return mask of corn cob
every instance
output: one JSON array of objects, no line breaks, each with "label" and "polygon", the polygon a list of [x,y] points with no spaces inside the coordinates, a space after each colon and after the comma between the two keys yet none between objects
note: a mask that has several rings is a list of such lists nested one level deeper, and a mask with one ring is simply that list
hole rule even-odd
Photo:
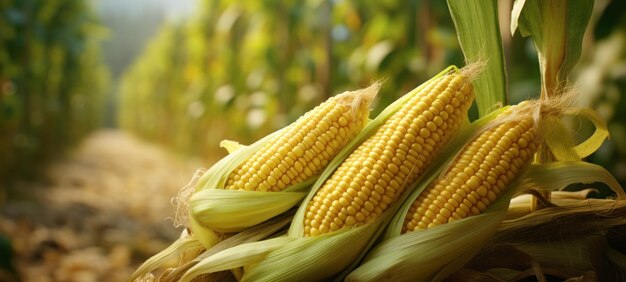
[{"label": "corn cob", "polygon": [[471,84],[463,74],[454,73],[443,76],[432,81],[417,95],[413,97],[395,113],[369,138],[365,141],[344,161],[318,191],[308,204],[304,219],[304,236],[314,236],[345,228],[361,225],[376,220],[403,192],[407,185],[415,181],[438,152],[459,127],[464,118],[473,98]]},{"label": "corn cob", "polygon": [[[205,231],[206,235],[198,238],[214,237],[210,231],[225,232],[236,232],[260,223],[285,211],[297,204],[306,195],[306,191],[321,171],[336,154],[361,131],[367,122],[369,106],[379,89],[381,83],[374,83],[370,87],[356,91],[343,93],[329,99],[281,130],[264,138],[249,146],[241,148],[228,143],[226,147],[233,151],[231,155],[221,160],[204,174],[196,186],[196,190],[189,199],[190,223],[195,233]],[[204,244],[209,247],[210,241]]]},{"label": "corn cob", "polygon": [[410,208],[404,221],[402,233],[429,228],[473,215],[478,215],[497,199],[499,194],[529,165],[535,152],[539,146],[536,129],[531,118],[522,120],[505,122],[482,133],[463,150],[444,175],[436,180],[422,192]]},{"label": "corn cob", "polygon": [[[368,107],[373,97],[370,93],[347,92],[331,98],[314,109],[302,116],[295,122],[288,126],[230,174],[226,183],[226,189],[235,190],[260,191],[280,191],[295,184],[300,183],[318,174],[339,151],[354,137],[358,134],[365,124],[369,113]],[[369,93],[370,97],[366,97]]]}]

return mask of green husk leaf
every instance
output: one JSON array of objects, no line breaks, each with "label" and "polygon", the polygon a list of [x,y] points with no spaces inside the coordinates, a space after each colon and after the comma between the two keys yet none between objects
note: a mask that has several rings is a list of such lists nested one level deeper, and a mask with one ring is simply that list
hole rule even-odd
[{"label": "green husk leaf", "polygon": [[225,148],[229,154],[234,152],[239,149],[244,148],[247,146],[243,145],[236,141],[230,140],[222,140],[220,143],[220,147]]},{"label": "green husk leaf", "polygon": [[595,128],[594,133],[580,144],[575,145],[568,130],[563,123],[560,118],[550,118],[549,122],[543,122],[551,128],[542,130],[546,133],[545,139],[551,151],[558,161],[578,161],[596,151],[609,136],[608,128],[605,121],[596,114],[593,110],[586,108],[572,108],[565,111],[565,114],[577,118],[583,118],[591,121]]},{"label": "green husk leaf", "polygon": [[562,161],[577,161],[581,159],[574,148],[575,146],[571,138],[569,132],[561,120],[556,118],[551,118],[549,123],[551,127],[547,130],[543,130],[546,132],[545,140],[550,150],[557,160]]},{"label": "green husk leaf", "polygon": [[313,237],[301,237],[272,252],[262,261],[247,270],[242,281],[300,281],[323,280],[334,276],[358,258],[362,251],[367,248],[373,236],[379,228],[383,220],[378,220],[378,222],[340,231]]},{"label": "green husk leaf", "polygon": [[[270,192],[215,189],[206,189],[196,193],[191,197],[190,208],[194,218],[204,226],[219,232],[236,232],[260,223],[286,211],[293,207],[305,197],[306,192]],[[306,182],[310,185],[312,181]]]},{"label": "green husk leaf", "polygon": [[595,112],[590,109],[585,108],[581,109],[577,109],[575,115],[580,117],[585,118],[592,122],[595,128],[594,132],[591,136],[581,143],[573,148],[576,152],[581,158],[585,158],[595,152],[609,136],[608,128],[605,120],[598,116],[596,112]]},{"label": "green husk leaf", "polygon": [[[180,265],[175,269],[169,272],[166,276],[162,276],[163,281],[179,281],[185,272],[205,258],[224,250],[233,247],[247,243],[255,242],[269,237],[278,233],[290,223],[295,211],[284,213],[259,225],[247,229],[221,241],[211,248],[203,252],[190,261],[187,262]],[[232,273],[237,277],[238,274]]]},{"label": "green husk leaf", "polygon": [[506,97],[507,93],[505,63],[499,26],[497,0],[448,0],[448,5],[457,33],[458,39],[468,65],[476,62],[485,64],[484,68],[472,83],[475,91],[475,99],[478,107],[479,117],[482,117],[501,106],[506,104]]},{"label": "green husk leaf", "polygon": [[263,260],[272,250],[277,249],[294,240],[294,238],[286,237],[279,237],[271,239],[257,242],[249,243],[226,249],[214,255],[205,258],[189,269],[182,277],[180,281],[183,282],[187,282],[202,274],[215,272],[232,269],[248,265]]},{"label": "green husk leaf", "polygon": [[214,231],[203,226],[192,216],[189,219],[190,230],[194,234],[198,241],[200,241],[205,248],[208,249],[212,247],[220,241],[220,237]]},{"label": "green husk leaf", "polygon": [[522,184],[522,189],[526,189],[539,188],[548,191],[561,190],[569,185],[578,183],[587,184],[598,182],[604,183],[617,194],[618,199],[626,199],[626,194],[619,183],[610,172],[601,166],[594,164],[581,161],[560,161],[544,164],[532,164]]},{"label": "green husk leaf", "polygon": [[130,277],[127,281],[134,281],[155,270],[167,262],[182,255],[184,252],[192,250],[203,246],[193,235],[187,236],[183,235],[167,248],[155,255],[151,257],[142,264]]},{"label": "green husk leaf", "polygon": [[593,0],[574,0],[570,1],[558,0],[517,0],[514,4],[511,20],[511,33],[513,34],[518,27],[523,37],[531,36],[538,53],[542,77],[542,93],[549,96],[558,95],[569,74],[578,61],[581,53],[583,36],[593,8]]},{"label": "green husk leaf", "polygon": [[477,253],[484,242],[493,234],[504,217],[509,200],[502,196],[489,210],[482,214],[435,227],[422,231],[410,232],[390,238],[377,245],[368,255],[362,265],[347,276],[347,281],[378,281],[382,280],[395,281],[438,281],[442,280],[459,269]]}]

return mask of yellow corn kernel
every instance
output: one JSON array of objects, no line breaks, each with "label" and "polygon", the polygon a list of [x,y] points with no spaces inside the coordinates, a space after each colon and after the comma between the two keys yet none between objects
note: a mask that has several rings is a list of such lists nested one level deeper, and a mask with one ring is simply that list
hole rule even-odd
[{"label": "yellow corn kernel", "polygon": [[374,95],[362,92],[365,91],[372,92],[371,88],[363,91],[347,92],[333,97],[310,111],[288,126],[238,167],[228,176],[225,188],[233,190],[266,191],[279,191],[317,175],[342,148],[361,131],[365,124],[369,113],[368,107]]},{"label": "yellow corn kernel", "polygon": [[[370,222],[378,218],[403,192],[408,185],[416,180],[437,153],[459,127],[473,98],[470,84],[467,78],[459,74],[450,74],[431,81],[395,113],[369,138],[365,141],[346,159],[320,188],[308,204],[304,222],[304,236],[313,236]],[[453,96],[461,102],[456,110],[445,114],[443,110],[451,103]],[[436,133],[438,140],[433,143],[431,139]],[[328,208],[335,205],[335,209]]]},{"label": "yellow corn kernel", "polygon": [[530,163],[533,155],[538,147],[537,134],[531,119],[503,123],[482,133],[465,147],[448,171],[434,182],[420,194],[409,210],[405,219],[402,232],[407,232],[429,228],[483,212],[498,196]]}]

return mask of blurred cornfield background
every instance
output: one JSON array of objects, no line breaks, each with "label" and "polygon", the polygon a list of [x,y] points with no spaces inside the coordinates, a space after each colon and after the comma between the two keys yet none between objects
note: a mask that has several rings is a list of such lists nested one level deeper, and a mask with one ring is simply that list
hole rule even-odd
[{"label": "blurred cornfield background", "polygon": [[[462,66],[464,62],[446,1],[394,0],[309,0],[303,1],[155,0],[0,0],[0,280],[13,276],[29,281],[122,281],[144,260],[164,248],[179,235],[164,218],[174,213],[169,201],[199,167],[207,167],[227,153],[217,145],[223,138],[249,144],[292,121],[333,94],[360,88],[380,79],[385,81],[372,114],[451,64]],[[611,138],[588,161],[607,167],[626,188],[626,88],[626,0],[596,0],[580,61],[572,75],[583,98],[580,103],[595,108],[608,121]],[[501,31],[508,70],[510,104],[537,96],[541,92],[536,50],[529,39],[510,35],[509,20],[513,0],[499,0]],[[589,136],[589,126],[572,121],[581,136]],[[474,107],[469,116],[477,116]]]},{"label": "blurred cornfield background", "polygon": [[[190,20],[180,24],[165,24],[123,77],[119,92],[120,126],[147,139],[157,141],[181,153],[208,159],[224,153],[217,151],[219,141],[226,138],[249,143],[283,126],[331,95],[364,86],[375,80],[386,80],[375,113],[395,99],[450,64],[463,65],[463,58],[445,1],[214,1],[204,0]],[[592,21],[586,37],[583,59],[575,74],[580,80],[580,88],[586,98],[583,103],[600,109],[603,116],[610,121],[613,137],[591,161],[612,167],[618,179],[626,184],[626,149],[624,125],[626,117],[618,111],[626,102],[620,95],[626,88],[625,41],[626,21],[624,17],[626,6],[623,1],[596,1]],[[508,63],[509,97],[511,104],[539,94],[539,69],[534,48],[530,39],[510,36],[508,17],[513,1],[500,1],[503,40]]]},{"label": "blurred cornfield background", "polygon": [[[0,8],[0,179],[34,176],[38,166],[69,148],[88,132],[103,125],[121,128],[156,143],[162,144],[183,155],[210,160],[225,154],[217,149],[219,141],[226,138],[249,143],[294,120],[304,112],[333,94],[364,86],[375,80],[386,80],[374,113],[449,64],[463,65],[463,59],[446,3],[442,1],[348,1],[232,1],[202,0],[197,2],[194,10],[182,20],[155,21],[153,16],[145,18],[143,25],[128,24],[114,12],[99,8],[106,24],[100,24],[91,6],[126,5],[122,2],[64,0],[1,0]],[[625,52],[626,4],[622,1],[600,1],[596,3],[581,62],[575,73],[587,100],[582,102],[597,108],[610,121],[613,137],[591,161],[610,167],[621,182],[626,184],[626,116],[619,111],[626,103],[621,94],[626,88]],[[535,51],[530,41],[517,35],[511,38],[508,29],[508,13],[513,1],[500,1],[503,40],[508,63],[509,99],[513,103],[539,94],[539,77]],[[135,18],[151,13],[149,2],[140,1],[130,6],[140,6]],[[141,50],[127,44],[138,38],[151,40]]]},{"label": "blurred cornfield background", "polygon": [[0,4],[0,108],[0,179],[4,180],[14,176],[33,177],[35,170],[31,167],[57,156],[84,136],[92,129],[100,126],[103,102],[108,84],[107,70],[101,60],[100,45],[104,30],[97,22],[88,4],[84,1],[64,0],[2,0]]}]

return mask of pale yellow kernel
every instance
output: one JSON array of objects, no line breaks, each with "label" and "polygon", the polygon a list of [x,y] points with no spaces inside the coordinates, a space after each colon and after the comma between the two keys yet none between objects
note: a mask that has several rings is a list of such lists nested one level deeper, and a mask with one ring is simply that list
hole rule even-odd
[{"label": "pale yellow kernel", "polygon": [[271,173],[271,169],[270,166],[266,163],[267,164],[263,164],[259,170],[259,173],[264,176],[266,176],[270,174]]},{"label": "pale yellow kernel", "polygon": [[482,185],[478,187],[476,191],[478,194],[479,195],[482,197],[486,196],[488,192],[487,188],[483,185]]},{"label": "pale yellow kernel", "polygon": [[[392,203],[393,201],[394,200],[390,197],[386,195],[383,195],[381,201],[384,204],[388,205]],[[373,196],[372,198],[374,198]]]},{"label": "pale yellow kernel", "polygon": [[462,218],[466,217],[470,211],[470,206],[465,204],[466,203],[462,203],[456,211],[461,217]]},{"label": "pale yellow kernel", "polygon": [[437,129],[437,125],[432,121],[429,121],[428,123],[427,121],[426,128],[431,131],[435,131]]},{"label": "pale yellow kernel", "polygon": [[451,218],[451,214],[450,210],[444,207],[439,210],[439,214],[445,219],[449,218],[450,216]]},{"label": "pale yellow kernel", "polygon": [[427,219],[429,219],[429,221],[435,218],[436,215],[429,209],[425,211],[424,216]]},{"label": "pale yellow kernel", "polygon": [[366,218],[364,214],[360,212],[358,212],[355,216],[356,220],[360,222],[363,222],[365,219]]},{"label": "pale yellow kernel", "polygon": [[471,214],[473,215],[477,215],[481,213],[481,211],[475,206],[473,206],[470,210]]},{"label": "pale yellow kernel", "polygon": [[485,157],[485,162],[492,166],[496,165],[497,164],[497,160],[495,156],[492,154],[490,154]]},{"label": "pale yellow kernel", "polygon": [[257,188],[258,191],[266,191],[270,188],[269,187],[266,183],[262,183],[258,185]]},{"label": "pale yellow kernel", "polygon": [[[467,173],[464,171],[459,173],[456,178],[459,183],[457,184],[464,184],[462,183],[466,181],[471,177],[468,175],[473,175],[473,173]],[[473,169],[469,168],[469,169],[473,171]]]},{"label": "pale yellow kernel", "polygon": [[423,127],[420,131],[420,136],[422,136],[424,138],[428,138],[430,135],[430,131],[428,129],[424,128]]},{"label": "pale yellow kernel", "polygon": [[351,215],[355,215],[357,212],[357,211],[353,206],[348,206],[346,210],[347,214],[353,216]]},{"label": "pale yellow kernel", "polygon": [[526,148],[528,145],[528,141],[524,138],[520,138],[518,141],[518,143],[521,149],[522,148]]},{"label": "pale yellow kernel", "polygon": [[[448,120],[449,116],[450,115],[446,112],[442,112],[438,115],[444,120]],[[444,124],[445,126],[445,123]]]},{"label": "pale yellow kernel", "polygon": [[[348,188],[346,192],[349,195],[354,198],[355,197],[358,195],[358,191],[352,188]],[[345,185],[341,185],[341,182],[339,186],[340,187],[345,187]]]},{"label": "pale yellow kernel", "polygon": [[317,228],[311,227],[309,233],[312,236],[317,236],[321,234],[319,230]]},{"label": "pale yellow kernel", "polygon": [[354,226],[356,224],[356,220],[354,216],[349,216],[347,217],[346,217],[345,221],[345,225],[350,226]]},{"label": "pale yellow kernel", "polygon": [[347,126],[348,124],[348,120],[344,117],[343,116],[339,118],[338,123],[342,126]]},{"label": "pale yellow kernel", "polygon": [[469,189],[475,189],[480,184],[480,180],[477,176],[473,175],[468,180],[466,184],[467,185]]},{"label": "pale yellow kernel", "polygon": [[321,225],[320,224],[319,231],[322,233],[327,233],[329,230],[329,226],[328,226],[325,224]]}]

